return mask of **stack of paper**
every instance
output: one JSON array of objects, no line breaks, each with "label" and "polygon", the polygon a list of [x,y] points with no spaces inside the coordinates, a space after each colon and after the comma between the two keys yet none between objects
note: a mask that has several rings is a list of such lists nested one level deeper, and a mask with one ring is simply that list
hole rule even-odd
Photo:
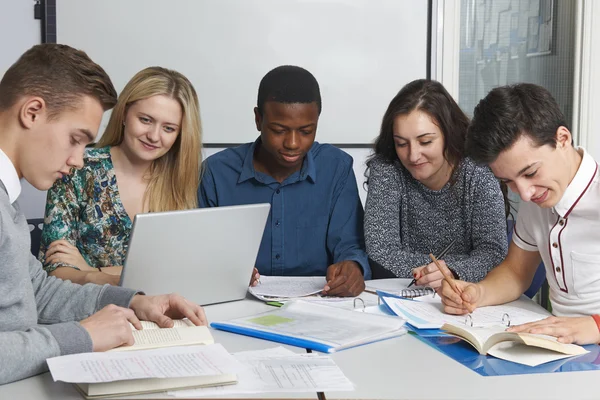
[{"label": "stack of paper", "polygon": [[267,301],[273,301],[288,300],[317,294],[322,291],[326,284],[326,277],[291,277],[269,276],[261,276],[259,285],[253,287],[249,287],[249,292],[260,300]]},{"label": "stack of paper", "polygon": [[254,393],[283,392],[307,392],[346,391],[353,390],[353,385],[329,356],[313,354],[297,354],[280,347],[264,350],[239,352],[233,356],[245,367],[237,372],[239,384],[231,385],[169,392],[170,395],[178,397],[195,397]]},{"label": "stack of paper", "polygon": [[228,353],[222,346],[218,345],[173,347],[158,349],[127,352],[84,353],[50,358],[47,362],[54,381],[61,381],[77,384],[78,389],[87,397],[98,397],[123,394],[145,393],[183,388],[230,384],[237,382],[235,371],[240,369],[239,362]]}]

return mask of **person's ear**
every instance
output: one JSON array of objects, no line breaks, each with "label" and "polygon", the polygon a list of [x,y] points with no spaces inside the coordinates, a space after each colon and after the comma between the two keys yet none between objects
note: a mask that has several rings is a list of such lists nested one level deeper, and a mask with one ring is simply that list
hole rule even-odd
[{"label": "person's ear", "polygon": [[258,107],[255,107],[254,110],[255,122],[257,130],[260,132],[262,131],[262,121],[263,117]]},{"label": "person's ear", "polygon": [[572,137],[571,133],[566,127],[562,126],[561,126],[557,129],[556,134],[556,147],[562,149],[567,148],[572,146]]},{"label": "person's ear", "polygon": [[31,129],[36,122],[39,121],[42,116],[42,114],[46,112],[46,106],[45,102],[42,98],[38,97],[31,97],[24,102],[21,106],[19,110],[19,121],[22,126],[27,129]]}]

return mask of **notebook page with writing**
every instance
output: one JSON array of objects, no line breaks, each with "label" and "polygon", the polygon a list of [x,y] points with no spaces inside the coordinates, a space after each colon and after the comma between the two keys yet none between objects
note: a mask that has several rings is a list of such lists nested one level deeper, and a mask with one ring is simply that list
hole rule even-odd
[{"label": "notebook page with writing", "polygon": [[423,302],[387,297],[381,297],[385,303],[395,314],[404,318],[412,325],[419,329],[436,329],[447,323],[458,325],[465,325],[472,321],[473,326],[485,326],[502,325],[505,313],[509,316],[511,326],[539,320],[546,318],[548,316],[514,306],[506,305],[489,306],[477,308],[471,315],[470,320],[464,316],[452,315],[443,312],[443,305],[440,299],[437,303],[431,302]]}]

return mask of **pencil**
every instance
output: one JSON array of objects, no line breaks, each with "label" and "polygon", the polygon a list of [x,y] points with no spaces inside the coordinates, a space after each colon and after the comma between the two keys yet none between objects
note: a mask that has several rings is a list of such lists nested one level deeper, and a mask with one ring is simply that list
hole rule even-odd
[{"label": "pencil", "polygon": [[[438,261],[434,255],[430,253],[429,255],[430,259],[434,262],[440,272],[444,277],[444,278],[455,292],[461,296],[462,301],[462,290],[457,286],[455,281],[453,277],[446,273],[445,269],[440,265]],[[472,306],[463,300],[463,303],[470,313],[472,312]]]}]

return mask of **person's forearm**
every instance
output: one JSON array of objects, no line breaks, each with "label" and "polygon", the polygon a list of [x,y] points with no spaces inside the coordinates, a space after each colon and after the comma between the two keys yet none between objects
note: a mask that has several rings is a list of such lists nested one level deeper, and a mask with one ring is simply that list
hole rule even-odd
[{"label": "person's forearm", "polygon": [[490,272],[479,284],[483,290],[483,295],[480,304],[477,306],[482,306],[502,304],[518,299],[528,287],[530,283],[527,279],[521,276],[512,269],[508,262],[504,261]]},{"label": "person's forearm", "polygon": [[93,283],[102,285],[108,283],[112,285],[118,285],[120,277],[120,273],[116,274],[111,274],[102,272],[96,269],[93,271],[82,271],[69,267],[60,267],[50,273],[50,274],[59,278],[83,285],[89,283]]}]

